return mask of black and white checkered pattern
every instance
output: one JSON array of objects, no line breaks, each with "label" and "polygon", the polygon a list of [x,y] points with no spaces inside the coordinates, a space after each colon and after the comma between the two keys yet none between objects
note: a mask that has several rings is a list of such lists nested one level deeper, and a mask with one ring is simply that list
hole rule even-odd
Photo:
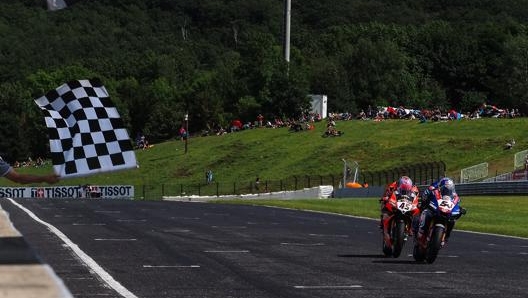
[{"label": "black and white checkered pattern", "polygon": [[103,172],[119,170],[138,167],[132,143],[116,108],[111,101],[107,91],[99,80],[81,80],[70,82],[62,85],[55,90],[49,91],[46,95],[34,100],[44,113],[50,141],[50,149],[55,173],[63,177],[78,177]]}]

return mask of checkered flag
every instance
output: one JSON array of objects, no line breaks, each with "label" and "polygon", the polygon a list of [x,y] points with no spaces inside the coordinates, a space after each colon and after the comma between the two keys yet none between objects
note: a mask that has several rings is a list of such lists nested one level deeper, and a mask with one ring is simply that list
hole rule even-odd
[{"label": "checkered flag", "polygon": [[111,101],[107,91],[99,80],[78,80],[64,84],[54,90],[49,91],[46,95],[34,100],[44,113],[50,141],[50,149],[55,173],[64,178],[69,177],[78,177],[98,173],[138,167],[131,141],[116,108]]}]

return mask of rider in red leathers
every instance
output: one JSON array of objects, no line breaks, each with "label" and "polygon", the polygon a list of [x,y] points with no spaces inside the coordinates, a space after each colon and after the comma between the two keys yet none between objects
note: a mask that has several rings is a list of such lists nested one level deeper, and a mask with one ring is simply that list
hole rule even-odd
[{"label": "rider in red leathers", "polygon": [[[413,201],[413,205],[417,206],[419,201],[419,192],[418,188],[414,185],[411,179],[407,176],[401,176],[398,180],[391,183],[387,186],[385,192],[383,196],[380,200],[381,206],[381,215],[380,228],[383,229],[384,237],[389,238],[388,224],[390,218],[393,213],[394,203],[391,203],[391,201],[395,203],[400,196],[407,196]],[[417,207],[412,214],[414,221],[420,213],[420,211]],[[408,236],[412,234],[412,228],[407,231]]]}]

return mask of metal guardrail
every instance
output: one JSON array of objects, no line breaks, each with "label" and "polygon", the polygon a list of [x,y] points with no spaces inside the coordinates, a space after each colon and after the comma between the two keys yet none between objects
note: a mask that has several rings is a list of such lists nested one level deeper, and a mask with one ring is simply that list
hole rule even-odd
[{"label": "metal guardrail", "polygon": [[459,195],[500,195],[523,194],[528,194],[528,180],[523,181],[508,181],[486,182],[459,184],[456,186],[456,190]]},{"label": "metal guardrail", "polygon": [[351,198],[355,197],[362,198],[374,197],[381,198],[384,192],[385,187],[379,186],[371,186],[373,187],[361,188],[335,188],[333,196],[335,198]]}]

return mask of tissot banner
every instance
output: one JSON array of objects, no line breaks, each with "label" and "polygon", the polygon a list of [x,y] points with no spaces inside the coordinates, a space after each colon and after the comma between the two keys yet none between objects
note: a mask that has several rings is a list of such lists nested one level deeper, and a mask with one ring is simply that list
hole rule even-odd
[{"label": "tissot banner", "polygon": [[134,199],[134,186],[128,185],[107,185],[103,186],[87,185],[80,185],[78,186],[65,186],[43,187],[0,187],[0,198],[8,197],[9,198],[97,198],[120,199]]}]

